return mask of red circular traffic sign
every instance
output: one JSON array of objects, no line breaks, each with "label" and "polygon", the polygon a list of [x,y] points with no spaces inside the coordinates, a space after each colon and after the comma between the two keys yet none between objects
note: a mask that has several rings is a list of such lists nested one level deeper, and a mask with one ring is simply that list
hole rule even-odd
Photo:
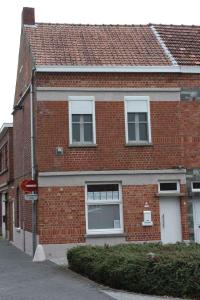
[{"label": "red circular traffic sign", "polygon": [[26,179],[22,181],[20,185],[21,189],[26,193],[30,193],[38,191],[37,190],[37,184],[35,180],[30,179]]}]

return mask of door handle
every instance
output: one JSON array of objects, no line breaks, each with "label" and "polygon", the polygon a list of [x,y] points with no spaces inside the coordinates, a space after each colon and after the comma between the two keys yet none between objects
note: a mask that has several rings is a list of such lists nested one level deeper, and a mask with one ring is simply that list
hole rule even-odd
[{"label": "door handle", "polygon": [[164,229],[165,225],[165,217],[163,213],[162,218],[162,226]]}]

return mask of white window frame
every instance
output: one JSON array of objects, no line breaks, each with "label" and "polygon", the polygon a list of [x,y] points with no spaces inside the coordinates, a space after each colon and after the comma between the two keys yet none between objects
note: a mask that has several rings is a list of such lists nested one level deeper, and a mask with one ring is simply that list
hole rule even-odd
[{"label": "white window frame", "polygon": [[[158,193],[161,194],[167,194],[180,193],[180,184],[179,180],[166,180],[164,181],[159,181],[158,184]],[[177,190],[171,190],[161,191],[160,188],[160,183],[176,183],[177,185]]]},{"label": "white window frame", "polygon": [[[68,103],[69,121],[69,144],[73,146],[85,146],[96,145],[96,126],[95,107],[95,98],[92,96],[69,96],[68,99]],[[72,101],[91,101],[92,103],[92,117],[93,135],[93,141],[91,142],[83,142],[85,143],[79,142],[73,142],[72,139],[72,110],[71,105]]]},{"label": "white window frame", "polygon": [[191,188],[192,192],[195,192],[200,193],[200,189],[197,189],[193,188],[193,183],[199,183],[200,181],[192,181],[191,184]]},{"label": "white window frame", "polygon": [[[124,232],[123,212],[122,192],[122,184],[118,182],[87,182],[85,185],[85,205],[86,229],[86,233],[87,235],[100,234],[119,234]],[[108,205],[111,204],[117,204],[119,205],[120,225],[121,227],[119,228],[107,229],[89,229],[88,226],[88,205]],[[107,184],[117,184],[119,189],[119,200],[94,200],[88,201],[87,194],[87,186],[90,185],[105,185]]]},{"label": "white window frame", "polygon": [[[125,96],[124,99],[124,104],[125,110],[124,108],[125,118],[125,130],[126,144],[144,144],[148,144],[152,142],[151,131],[151,126],[150,109],[150,100],[149,96]],[[144,112],[147,113],[147,123],[148,129],[147,127],[148,140],[146,141],[129,141],[128,136],[128,117],[127,102],[130,101],[146,101],[147,105],[147,111]],[[133,113],[137,113],[137,111],[133,111]]]}]

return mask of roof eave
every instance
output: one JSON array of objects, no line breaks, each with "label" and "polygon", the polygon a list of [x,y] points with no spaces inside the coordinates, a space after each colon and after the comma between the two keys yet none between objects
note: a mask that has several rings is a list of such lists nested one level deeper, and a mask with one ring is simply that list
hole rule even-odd
[{"label": "roof eave", "polygon": [[83,66],[51,65],[36,65],[36,72],[53,73],[87,73],[199,73],[200,75],[200,66],[182,66],[178,65],[174,66]]}]

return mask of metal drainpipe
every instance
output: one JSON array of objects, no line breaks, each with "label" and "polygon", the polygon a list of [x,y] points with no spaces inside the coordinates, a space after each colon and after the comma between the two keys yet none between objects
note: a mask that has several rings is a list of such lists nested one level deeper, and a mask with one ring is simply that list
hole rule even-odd
[{"label": "metal drainpipe", "polygon": [[[34,115],[33,96],[33,85],[34,69],[32,73],[32,78],[30,88],[30,110],[31,128],[31,175],[33,180],[36,179],[35,176],[36,175],[35,168],[35,150],[34,131]],[[36,238],[36,201],[32,201],[32,253],[34,257],[34,255],[36,248],[37,241]]]}]

